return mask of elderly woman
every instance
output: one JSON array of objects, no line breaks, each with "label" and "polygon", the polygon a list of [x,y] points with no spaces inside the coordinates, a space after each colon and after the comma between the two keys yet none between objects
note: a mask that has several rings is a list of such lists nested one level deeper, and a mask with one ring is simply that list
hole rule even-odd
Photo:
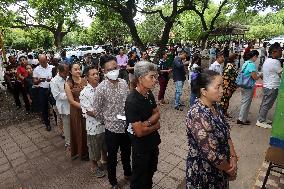
[{"label": "elderly woman", "polygon": [[231,117],[227,112],[227,111],[229,107],[229,103],[230,99],[237,88],[236,81],[236,79],[238,75],[238,70],[235,63],[238,57],[238,55],[236,54],[231,54],[228,59],[228,62],[225,67],[223,73],[223,95],[221,101],[221,107],[225,116],[229,118],[231,118]]},{"label": "elderly woman", "polygon": [[132,156],[133,170],[130,189],[151,189],[153,184],[152,179],[154,174],[157,169],[158,158],[159,150],[158,146],[161,142],[160,137],[158,131],[160,128],[160,115],[154,96],[151,91],[154,87],[157,81],[157,69],[155,65],[146,61],[141,61],[136,63],[134,67],[134,75],[137,82],[137,86],[128,96],[125,105],[125,111],[128,130],[132,145]]},{"label": "elderly woman", "polygon": [[229,189],[229,180],[233,180],[236,178],[237,170],[237,157],[230,135],[230,127],[217,103],[221,101],[223,91],[222,87],[223,83],[222,77],[217,72],[209,70],[201,73],[197,78],[199,86],[195,89],[198,97],[195,103],[190,109],[187,116],[187,130],[189,150],[186,167],[186,189]]}]

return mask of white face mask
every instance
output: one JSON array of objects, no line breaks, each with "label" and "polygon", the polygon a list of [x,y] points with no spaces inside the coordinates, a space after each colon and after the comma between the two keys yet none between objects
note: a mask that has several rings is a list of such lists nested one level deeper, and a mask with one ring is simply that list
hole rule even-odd
[{"label": "white face mask", "polygon": [[111,80],[115,80],[113,81],[117,80],[119,74],[119,70],[112,70],[114,71],[109,71],[106,75],[105,73],[105,77],[106,77]]}]

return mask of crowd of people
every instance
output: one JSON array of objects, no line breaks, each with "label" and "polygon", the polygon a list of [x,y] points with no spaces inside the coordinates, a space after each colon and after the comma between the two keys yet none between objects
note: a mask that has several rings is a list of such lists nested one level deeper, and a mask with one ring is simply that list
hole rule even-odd
[{"label": "crowd of people", "polygon": [[[214,43],[209,51],[210,57],[209,64],[205,67],[201,64],[202,58],[199,51],[190,56],[186,49],[179,49],[177,54],[172,49],[162,52],[158,64],[150,63],[147,51],[137,53],[134,49],[126,55],[124,49],[120,49],[117,55],[103,54],[98,56],[94,59],[91,54],[85,54],[83,63],[74,61],[66,57],[66,52],[62,52],[60,57],[55,57],[53,52],[38,55],[38,65],[25,56],[19,56],[18,62],[16,56],[11,56],[6,64],[5,81],[8,89],[13,95],[17,109],[21,109],[20,93],[24,101],[26,113],[39,112],[47,131],[52,129],[50,122],[50,106],[60,128],[60,134],[65,140],[66,153],[73,160],[78,158],[83,161],[92,161],[91,171],[98,179],[107,175],[112,188],[119,188],[116,172],[118,150],[120,149],[125,181],[130,179],[130,189],[150,189],[153,185],[153,176],[157,169],[160,139],[158,130],[161,128],[159,106],[170,103],[164,99],[171,74],[175,83],[174,110],[183,111],[185,106],[181,101],[184,83],[188,79],[191,93],[188,99],[190,107],[186,121],[189,150],[186,169],[186,188],[228,188],[230,180],[236,179],[238,157],[230,136],[230,126],[227,119],[232,117],[228,113],[230,99],[239,86],[241,90],[241,107],[237,123],[243,125],[249,125],[248,115],[252,99],[254,85],[259,78],[263,78],[263,97],[256,125],[265,128],[271,128],[271,121],[267,119],[267,113],[272,107],[277,97],[282,71],[281,63],[278,59],[282,57],[282,50],[278,43],[271,45],[267,54],[266,47],[261,49],[261,54],[256,50],[252,50],[250,44],[243,55],[244,63],[241,68],[240,63],[241,53],[231,52],[228,44],[217,51]],[[239,74],[250,79],[250,85],[246,87],[238,85]],[[152,92],[156,83],[159,83],[158,102]],[[258,72],[255,63],[260,55],[262,72]]]}]

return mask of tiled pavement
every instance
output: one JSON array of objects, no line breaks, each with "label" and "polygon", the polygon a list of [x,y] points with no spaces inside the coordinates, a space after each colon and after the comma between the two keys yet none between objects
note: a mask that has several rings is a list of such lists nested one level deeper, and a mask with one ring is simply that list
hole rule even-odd
[{"label": "tiled pavement", "polygon": [[[35,119],[15,125],[0,128],[0,189],[13,188],[33,189],[44,188],[75,188],[87,188],[102,189],[109,188],[109,184],[107,178],[97,179],[90,173],[90,162],[82,162],[78,160],[71,160],[66,157],[64,149],[64,142],[55,131],[55,127],[51,132],[46,132],[43,126],[35,115]],[[170,104],[160,107],[161,115],[161,126],[160,133],[162,141],[160,148],[160,152],[158,170],[154,176],[154,189],[174,189],[178,187],[184,188],[183,182],[185,175],[185,160],[187,152],[187,148],[185,122],[186,111],[181,112],[173,110]],[[255,180],[257,173],[257,168],[259,168],[264,158],[265,145],[259,147],[255,147],[255,141],[262,141],[266,145],[269,135],[269,131],[262,130],[253,126],[245,128],[234,127],[232,132],[236,147],[240,153],[241,157],[240,166],[240,174],[238,180],[233,183],[232,188],[241,189],[251,188]],[[124,188],[128,188],[129,185],[123,181],[122,165],[118,157],[117,175],[121,184],[124,184]],[[238,111],[239,95],[237,92],[232,101],[231,112],[235,117]],[[171,81],[167,92],[166,99],[172,99],[174,92],[173,84]],[[255,119],[257,110],[259,105],[252,108],[253,113],[250,117]],[[187,102],[188,91],[186,83],[185,88],[185,94],[182,101]],[[256,150],[250,154],[246,150],[248,146]],[[250,132],[255,132],[260,134],[252,138]],[[233,121],[231,125],[235,125]]]}]

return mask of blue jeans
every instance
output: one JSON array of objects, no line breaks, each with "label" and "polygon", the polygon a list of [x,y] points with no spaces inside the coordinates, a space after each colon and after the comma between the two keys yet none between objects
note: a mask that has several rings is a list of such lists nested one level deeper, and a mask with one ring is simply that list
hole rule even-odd
[{"label": "blue jeans", "polygon": [[175,92],[175,107],[178,107],[180,104],[180,97],[182,96],[182,92],[184,83],[184,81],[176,81],[175,84],[176,91]]},{"label": "blue jeans", "polygon": [[191,93],[190,98],[190,107],[193,105],[197,97],[197,95],[193,93]]}]

